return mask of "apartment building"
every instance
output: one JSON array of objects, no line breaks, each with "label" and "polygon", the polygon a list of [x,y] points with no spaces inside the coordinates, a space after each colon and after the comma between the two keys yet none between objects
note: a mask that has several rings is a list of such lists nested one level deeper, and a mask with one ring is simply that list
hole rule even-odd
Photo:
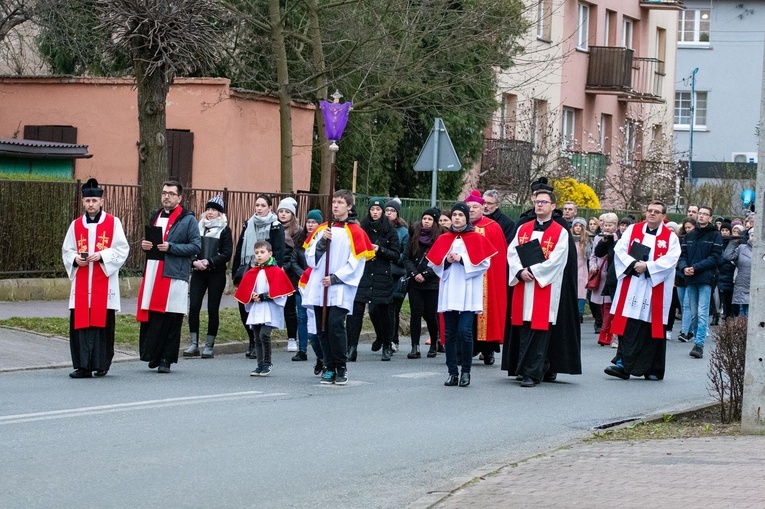
[{"label": "apartment building", "polygon": [[[681,1],[600,0],[587,2],[576,0],[534,0],[527,3],[527,11],[532,27],[525,42],[526,50],[516,67],[500,72],[498,99],[501,105],[487,134],[487,143],[482,171],[484,175],[505,173],[508,192],[513,195],[512,188],[543,173],[553,173],[561,162],[571,165],[574,177],[592,186],[608,205],[619,206],[618,200],[605,185],[607,174],[612,176],[622,167],[640,159],[652,143],[672,138],[673,107],[678,16],[684,9]],[[487,182],[502,184],[502,179],[487,178]]]}]

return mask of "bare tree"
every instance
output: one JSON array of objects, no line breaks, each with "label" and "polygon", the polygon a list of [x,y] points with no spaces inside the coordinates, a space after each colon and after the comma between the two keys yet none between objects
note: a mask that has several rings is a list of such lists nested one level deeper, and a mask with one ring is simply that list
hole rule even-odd
[{"label": "bare tree", "polygon": [[7,35],[16,27],[30,20],[34,17],[37,6],[37,0],[0,0],[0,41],[4,40]]}]

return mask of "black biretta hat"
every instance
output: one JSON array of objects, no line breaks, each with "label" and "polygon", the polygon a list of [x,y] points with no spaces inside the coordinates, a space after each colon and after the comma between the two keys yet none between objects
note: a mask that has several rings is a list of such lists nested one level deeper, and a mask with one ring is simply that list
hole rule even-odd
[{"label": "black biretta hat", "polygon": [[104,192],[102,188],[100,188],[98,183],[95,178],[90,178],[86,183],[82,185],[81,192],[83,198],[90,197],[95,197],[102,198]]}]

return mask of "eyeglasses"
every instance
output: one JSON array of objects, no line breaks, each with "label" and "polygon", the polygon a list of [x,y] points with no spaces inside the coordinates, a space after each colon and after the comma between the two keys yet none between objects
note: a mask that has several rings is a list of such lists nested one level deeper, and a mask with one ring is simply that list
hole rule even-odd
[{"label": "eyeglasses", "polygon": [[174,192],[172,192],[162,191],[161,195],[164,196],[168,196],[172,197],[175,196],[179,196],[179,194]]},{"label": "eyeglasses", "polygon": [[490,201],[486,200],[484,200],[484,204],[492,206],[497,205],[497,202]]},{"label": "eyeglasses", "polygon": [[533,203],[536,205],[547,205],[553,202],[546,200],[535,200]]},{"label": "eyeglasses", "polygon": [[660,215],[658,214],[663,214],[663,211],[661,210],[651,209],[646,210],[647,214],[655,214]]}]

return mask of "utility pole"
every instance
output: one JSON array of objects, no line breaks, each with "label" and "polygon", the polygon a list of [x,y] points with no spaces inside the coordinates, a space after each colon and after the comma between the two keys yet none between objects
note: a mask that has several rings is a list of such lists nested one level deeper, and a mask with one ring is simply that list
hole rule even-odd
[{"label": "utility pole", "polygon": [[700,68],[696,67],[693,71],[691,77],[691,109],[690,136],[689,159],[689,179],[693,186],[693,149],[696,113],[696,97],[695,93],[696,75]]},{"label": "utility pole", "polygon": [[762,215],[765,210],[765,49],[764,46],[761,88],[761,109],[759,125],[757,180],[755,186],[756,194],[755,203],[757,213],[761,215],[755,219],[749,303],[750,302],[748,323],[741,428],[743,433],[754,434],[765,432],[765,305],[761,304],[765,293],[765,279],[762,274],[765,269],[765,222]]}]

